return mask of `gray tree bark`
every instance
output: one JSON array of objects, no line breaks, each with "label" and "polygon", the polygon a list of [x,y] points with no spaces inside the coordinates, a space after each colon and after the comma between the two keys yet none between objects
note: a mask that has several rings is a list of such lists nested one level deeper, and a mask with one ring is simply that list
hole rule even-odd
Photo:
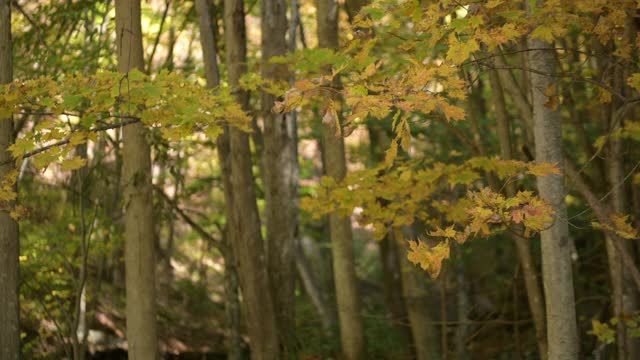
[{"label": "gray tree bark", "polygon": [[[248,135],[240,130],[229,127],[229,138],[230,170],[231,176],[230,187],[232,195],[232,215],[229,219],[229,230],[231,235],[233,251],[237,261],[240,284],[243,296],[245,317],[251,343],[251,359],[277,359],[280,353],[274,305],[270,290],[270,282],[266,270],[266,262],[257,206]],[[248,94],[238,89],[239,79],[246,70],[246,33],[243,0],[224,0],[224,21],[226,49],[226,57],[229,84],[237,93],[238,100],[246,111],[248,108]]]},{"label": "gray tree bark", "polygon": [[[19,297],[19,239],[18,224],[10,215],[11,208],[16,204],[12,201],[0,201],[0,359],[12,360],[20,358]],[[0,0],[0,84],[10,83],[12,79],[12,49],[11,26],[11,0]],[[13,142],[13,118],[0,118],[0,181],[15,168],[14,162],[8,148]],[[17,186],[12,189],[17,192]]]},{"label": "gray tree bark", "polygon": [[[363,359],[365,354],[365,343],[362,318],[360,311],[360,301],[357,289],[357,280],[355,272],[352,233],[350,218],[342,216],[337,213],[331,213],[329,217],[333,259],[333,266],[335,282],[342,351],[346,360]],[[343,138],[336,135],[335,121],[323,121],[323,133],[325,169],[327,175],[337,180],[343,179],[346,173],[345,147]],[[317,28],[319,47],[334,49],[338,49],[338,6],[334,0],[317,0]]]},{"label": "gray tree bark", "polygon": [[[542,264],[543,282],[545,294],[547,329],[548,358],[553,360],[578,359],[578,342],[573,282],[572,266],[565,199],[565,175],[551,175],[536,178],[540,197],[551,205],[555,212],[553,224],[541,233]],[[528,47],[536,50],[529,51],[529,66],[542,73],[530,73],[532,96],[533,119],[536,161],[541,162],[557,163],[560,170],[564,172],[564,163],[562,149],[562,127],[559,109],[546,105],[551,89],[557,96],[556,81],[553,75],[555,71],[555,61],[552,45],[539,39],[528,38]]]},{"label": "gray tree bark", "polygon": [[[277,114],[271,111],[276,99],[274,95],[262,91],[261,103],[264,125],[263,139],[264,145],[262,156],[266,206],[265,211],[267,233],[266,240],[268,270],[270,278],[280,341],[285,357],[293,357],[295,353],[295,332],[291,330],[295,327],[295,311],[294,277],[295,273],[294,250],[297,221],[296,198],[297,171],[296,160],[296,128],[292,114]],[[262,78],[283,81],[290,81],[287,66],[268,63],[272,57],[285,55],[287,51],[286,34],[288,29],[286,16],[287,8],[286,0],[262,0],[261,5],[262,63]]]},{"label": "gray tree bark", "polygon": [[[125,267],[127,336],[129,360],[154,359],[158,357],[158,349],[156,315],[155,266],[155,249],[150,145],[147,136],[148,132],[141,122],[123,127],[123,165],[125,224]],[[118,70],[123,73],[136,69],[143,71],[144,65],[142,43],[140,0],[117,0],[116,5],[116,23],[118,54]]]}]

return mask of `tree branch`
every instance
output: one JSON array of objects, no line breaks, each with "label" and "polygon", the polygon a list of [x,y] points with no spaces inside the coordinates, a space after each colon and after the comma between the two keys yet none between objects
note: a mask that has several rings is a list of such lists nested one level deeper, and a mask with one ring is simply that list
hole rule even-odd
[{"label": "tree branch", "polygon": [[[607,205],[600,202],[594,192],[582,178],[569,157],[565,156],[565,172],[567,177],[574,183],[577,190],[584,197],[591,208],[594,212],[598,220],[601,224],[606,225],[610,228],[614,228],[614,226],[609,218],[611,211]],[[622,239],[612,230],[604,228],[603,231],[612,238],[612,242],[622,259],[624,266],[626,267],[638,289],[640,289],[640,272],[636,266],[632,257],[625,251]]]},{"label": "tree branch", "polygon": [[187,215],[159,186],[154,185],[154,189],[173,210],[176,214],[180,216],[187,224],[203,238],[211,243],[215,247],[223,253],[226,253],[227,249],[223,242],[215,238],[208,232]]}]

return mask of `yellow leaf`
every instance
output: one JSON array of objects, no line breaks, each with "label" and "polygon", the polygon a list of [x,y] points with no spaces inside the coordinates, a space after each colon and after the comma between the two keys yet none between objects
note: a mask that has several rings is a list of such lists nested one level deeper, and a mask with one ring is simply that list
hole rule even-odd
[{"label": "yellow leaf", "polygon": [[540,25],[531,33],[531,37],[534,39],[539,39],[545,41],[549,43],[553,41],[554,39],[553,33],[553,29],[551,27],[544,25]]},{"label": "yellow leaf", "polygon": [[402,122],[403,128],[402,126],[401,135],[401,144],[402,146],[405,151],[409,151],[410,150],[411,140],[411,134],[409,124],[408,122],[405,118]]},{"label": "yellow leaf", "polygon": [[451,105],[448,103],[443,101],[439,103],[440,108],[443,113],[448,121],[455,120],[463,120],[465,117],[465,113],[463,109],[457,106]]},{"label": "yellow leaf", "polygon": [[640,91],[640,73],[634,73],[627,79],[627,83],[633,88],[638,91]]},{"label": "yellow leaf", "polygon": [[456,64],[460,64],[468,59],[473,52],[479,50],[479,45],[475,39],[470,39],[465,42],[459,42],[453,33],[449,38],[450,42],[450,46],[447,55],[447,59]]},{"label": "yellow leaf", "polygon": [[450,249],[448,240],[433,247],[430,247],[422,241],[409,241],[410,249],[408,252],[407,257],[412,263],[419,265],[422,269],[427,271],[432,277],[436,278],[440,273],[442,266],[442,262],[450,257]]},{"label": "yellow leaf", "polygon": [[457,233],[454,229],[454,228],[453,224],[445,229],[438,228],[436,231],[432,231],[428,234],[431,236],[438,237],[455,238],[457,234]]},{"label": "yellow leaf", "polygon": [[622,238],[631,240],[638,238],[638,231],[630,224],[628,215],[617,213],[612,213],[609,217],[612,222],[614,226],[614,231]]},{"label": "yellow leaf", "polygon": [[484,4],[484,6],[485,8],[490,9],[494,8],[500,5],[505,1],[503,0],[491,0]]},{"label": "yellow leaf", "polygon": [[69,137],[69,141],[70,145],[75,146],[81,144],[86,143],[87,136],[85,132],[75,132]]},{"label": "yellow leaf", "polygon": [[535,163],[528,163],[528,173],[535,176],[546,176],[554,174],[558,175],[561,174],[560,170],[556,167],[557,163],[537,162]]},{"label": "yellow leaf", "polygon": [[299,80],[294,83],[294,87],[298,90],[302,92],[309,90],[310,90],[317,87],[318,86],[311,81],[306,79],[302,79],[304,80]]},{"label": "yellow leaf", "polygon": [[87,160],[79,157],[73,157],[75,158],[65,160],[60,163],[61,170],[75,170],[80,168],[84,166]]},{"label": "yellow leaf", "polygon": [[390,147],[386,150],[385,157],[385,165],[390,168],[392,164],[393,166],[393,163],[397,156],[398,145],[396,140],[394,139],[391,143]]}]

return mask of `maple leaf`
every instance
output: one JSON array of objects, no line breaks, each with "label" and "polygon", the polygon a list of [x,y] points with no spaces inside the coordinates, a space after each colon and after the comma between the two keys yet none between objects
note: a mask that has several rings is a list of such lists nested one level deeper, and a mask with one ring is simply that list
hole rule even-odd
[{"label": "maple leaf", "polygon": [[385,165],[390,168],[393,164],[393,163],[397,156],[398,146],[396,139],[395,141],[392,141],[390,147],[386,150],[385,157]]},{"label": "maple leaf", "polygon": [[633,88],[638,91],[640,91],[640,73],[634,73],[627,79],[627,83]]},{"label": "maple leaf", "polygon": [[553,29],[550,27],[546,25],[540,25],[531,33],[531,37],[535,39],[537,38],[549,43],[553,41],[554,39],[553,33]]},{"label": "maple leaf", "polygon": [[434,237],[438,237],[455,238],[457,234],[457,233],[454,229],[454,228],[453,224],[445,229],[437,228],[437,230],[435,231],[430,231],[429,235]]},{"label": "maple leaf", "polygon": [[315,85],[311,80],[301,79],[303,80],[299,80],[294,83],[294,88],[302,92],[307,91],[313,89],[317,87],[316,83]]},{"label": "maple leaf", "polygon": [[443,101],[439,103],[440,110],[444,113],[445,116],[448,121],[455,120],[463,120],[465,117],[465,113],[463,109],[457,106],[452,105],[447,102]]},{"label": "maple leaf", "polygon": [[588,333],[597,337],[599,341],[600,341],[606,344],[612,344],[615,340],[615,332],[607,323],[602,323],[598,320],[594,319],[592,322],[592,329]]},{"label": "maple leaf", "polygon": [[521,210],[523,209],[514,209],[516,210],[512,210],[510,214],[513,221],[517,224],[521,223],[524,219],[524,212]]},{"label": "maple leaf", "polygon": [[638,238],[638,230],[631,225],[629,221],[629,215],[618,213],[614,213],[609,215],[609,219],[611,220],[611,225],[606,224],[602,224],[601,227],[607,230],[615,232],[619,236],[625,239],[633,240]]},{"label": "maple leaf", "polygon": [[74,170],[78,169],[82,167],[86,164],[86,159],[84,159],[80,157],[75,157],[71,159],[67,159],[61,162],[60,165],[61,170]]},{"label": "maple leaf", "polygon": [[529,163],[527,172],[532,175],[537,176],[546,176],[554,174],[558,175],[561,174],[560,170],[556,167],[558,163],[537,162],[535,163]]},{"label": "maple leaf", "polygon": [[460,64],[467,60],[473,52],[474,52],[480,49],[478,42],[474,39],[470,39],[465,42],[460,42],[456,39],[454,33],[449,37],[450,43],[449,51],[447,53],[447,59],[456,64]]},{"label": "maple leaf", "polygon": [[433,278],[437,278],[442,268],[442,262],[450,257],[450,249],[448,241],[442,242],[433,247],[430,247],[425,243],[421,241],[409,241],[410,249],[407,254],[407,258],[413,263],[420,266],[422,269],[427,271]]}]

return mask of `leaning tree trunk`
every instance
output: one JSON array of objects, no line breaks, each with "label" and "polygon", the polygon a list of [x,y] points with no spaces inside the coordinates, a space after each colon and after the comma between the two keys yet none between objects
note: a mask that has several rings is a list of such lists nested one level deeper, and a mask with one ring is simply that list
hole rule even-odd
[{"label": "leaning tree trunk", "polygon": [[[329,215],[330,229],[333,257],[333,265],[335,281],[342,350],[346,360],[363,359],[365,352],[363,326],[355,271],[352,232],[350,219],[335,212]],[[343,138],[336,135],[335,121],[323,121],[323,134],[325,169],[327,175],[337,180],[344,179],[346,172],[345,146]],[[338,49],[338,6],[334,0],[317,0],[317,29],[319,46],[325,48]]]},{"label": "leaning tree trunk", "polygon": [[[295,307],[294,280],[295,276],[294,249],[296,229],[296,191],[297,173],[295,143],[295,126],[292,114],[281,113],[277,114],[271,111],[276,99],[274,95],[263,91],[261,101],[264,126],[263,172],[266,206],[265,210],[267,238],[267,266],[270,278],[275,309],[279,338],[285,357],[293,357],[295,353],[294,311]],[[288,29],[286,16],[287,8],[286,0],[263,0],[261,4],[262,64],[262,78],[283,81],[290,80],[286,65],[269,64],[272,57],[285,55],[287,51],[286,34]]]},{"label": "leaning tree trunk", "polygon": [[[565,175],[550,175],[536,178],[540,197],[547,202],[555,211],[553,224],[541,233],[542,264],[543,282],[545,293],[547,328],[548,358],[556,360],[577,359],[578,347],[572,268],[565,198]],[[541,162],[556,163],[560,170],[564,170],[562,147],[562,128],[559,110],[547,105],[548,95],[557,96],[556,81],[553,75],[555,71],[555,62],[553,49],[550,44],[539,39],[528,38],[529,49],[536,49],[529,52],[529,66],[537,72],[529,74],[531,84],[536,161]]]},{"label": "leaning tree trunk", "polygon": [[[123,165],[125,220],[125,266],[127,335],[129,359],[139,360],[157,358],[158,354],[155,284],[155,250],[150,146],[147,137],[148,131],[140,122],[123,128]],[[116,5],[116,22],[119,72],[126,73],[134,69],[142,71],[144,66],[142,43],[140,0],[117,0]]]},{"label": "leaning tree trunk", "polygon": [[[11,208],[16,204],[0,197],[0,359],[18,359],[20,354],[19,301],[19,247],[18,224],[10,215]],[[11,28],[11,0],[0,0],[0,84],[5,84],[12,81],[12,51]],[[0,184],[15,170],[14,161],[8,150],[9,146],[13,143],[13,118],[0,118]],[[17,186],[12,186],[13,191],[17,192]]]},{"label": "leaning tree trunk", "polygon": [[[252,359],[277,359],[280,355],[275,312],[269,284],[269,278],[265,270],[266,262],[257,206],[248,135],[240,130],[229,127],[229,145],[231,182],[230,186],[233,199],[229,228],[233,251],[236,258],[239,272],[240,287],[243,294],[245,317],[251,343]],[[245,110],[248,110],[248,93],[237,89],[240,78],[246,71],[246,35],[243,0],[224,0],[224,18],[226,47],[226,58],[228,70],[229,85],[237,92],[238,100]]]}]

